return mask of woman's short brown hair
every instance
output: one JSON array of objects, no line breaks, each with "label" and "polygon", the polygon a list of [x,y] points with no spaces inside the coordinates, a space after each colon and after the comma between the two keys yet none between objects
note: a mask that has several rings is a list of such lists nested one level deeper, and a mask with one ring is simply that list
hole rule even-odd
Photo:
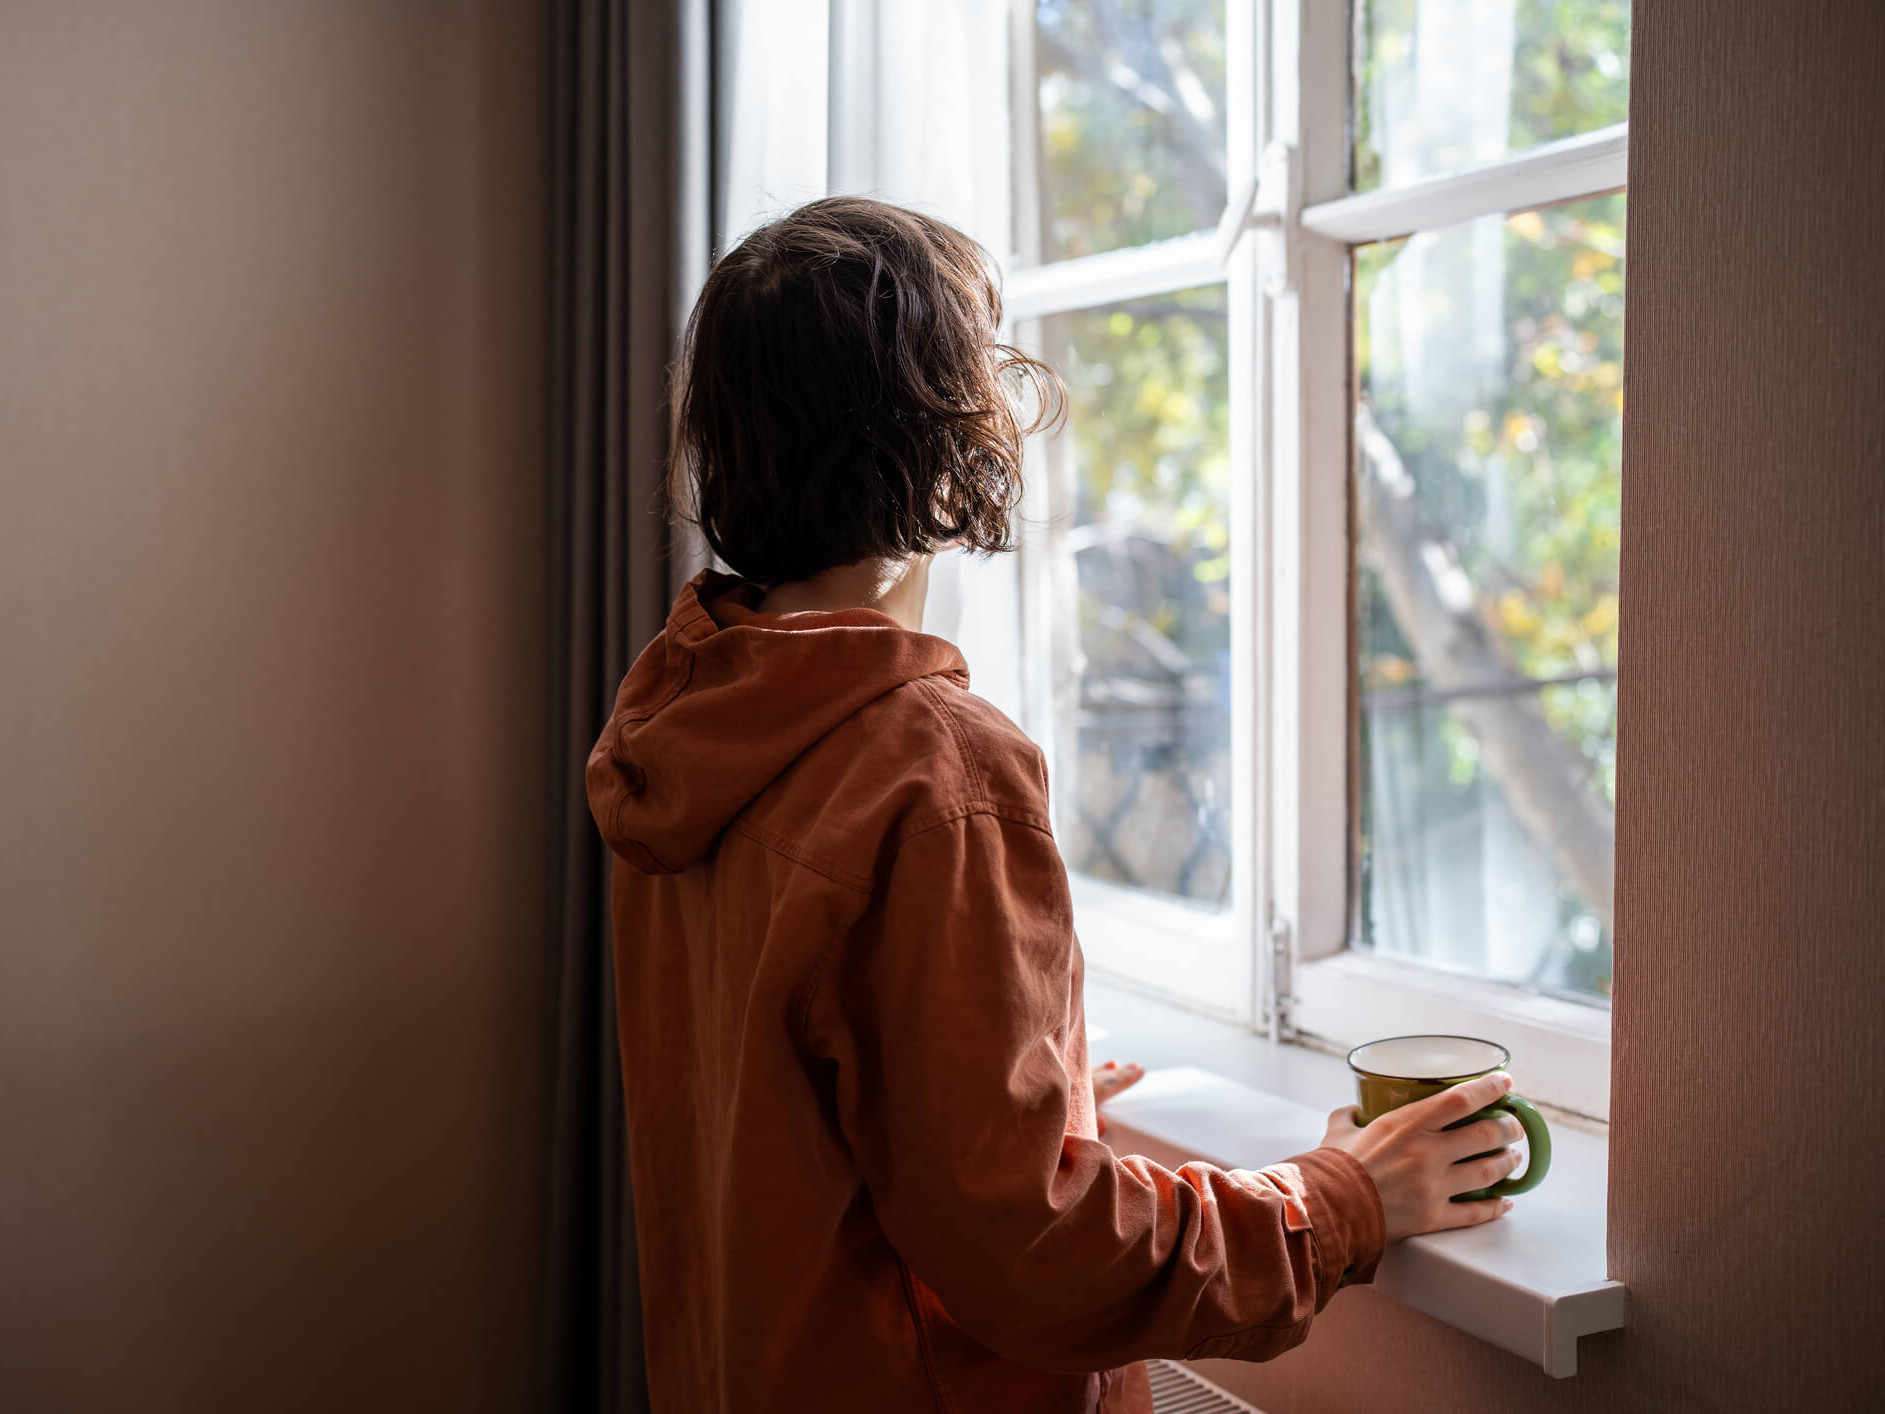
[{"label": "woman's short brown hair", "polygon": [[[1011,521],[1021,493],[1021,439],[1059,414],[1061,385],[1047,367],[996,341],[1001,299],[984,249],[948,224],[879,201],[837,196],[810,203],[749,235],[713,267],[689,321],[675,378],[674,434],[669,467],[670,495],[731,570],[766,586],[801,580],[827,569],[868,559],[930,553],[953,542],[988,553],[1013,548]],[[1024,427],[1015,407],[1023,383],[1036,393],[1036,415]]]}]

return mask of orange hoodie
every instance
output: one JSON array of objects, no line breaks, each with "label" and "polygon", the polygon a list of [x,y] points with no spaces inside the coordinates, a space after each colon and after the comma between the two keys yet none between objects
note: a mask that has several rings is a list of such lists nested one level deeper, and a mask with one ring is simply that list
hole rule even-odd
[{"label": "orange hoodie", "polygon": [[680,593],[665,629],[629,672],[587,767],[591,811],[617,857],[612,896],[620,1026],[652,1405],[663,1414],[781,1411],[1150,1411],[1145,1357],[1271,1357],[1295,1345],[1340,1284],[1370,1279],[1384,1242],[1380,1201],[1364,1169],[1345,1153],[1324,1148],[1255,1173],[1118,1156],[1096,1137],[1077,946],[1064,867],[1051,835],[1043,754],[1001,713],[971,693],[958,650],[870,610],[784,616],[756,614],[757,589],[709,571]]}]

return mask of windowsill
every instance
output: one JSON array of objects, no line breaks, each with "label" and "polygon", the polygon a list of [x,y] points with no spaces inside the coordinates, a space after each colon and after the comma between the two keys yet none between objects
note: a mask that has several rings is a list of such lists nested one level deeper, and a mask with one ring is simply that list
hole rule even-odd
[{"label": "windowsill", "polygon": [[1528,1099],[1600,1121],[1608,1115],[1610,1083],[1610,1013],[1606,1008],[1550,997],[1377,954],[1344,951],[1300,966],[1295,979],[1294,1023],[1301,1032],[1347,1046],[1381,1036],[1414,1032],[1489,1036],[1508,1046],[1513,1056],[1512,1069]]},{"label": "windowsill", "polygon": [[[1607,1144],[1601,1136],[1553,1119],[1553,1172],[1538,1190],[1517,1199],[1511,1215],[1484,1227],[1410,1238],[1389,1248],[1378,1268],[1374,1290],[1533,1362],[1554,1378],[1575,1374],[1577,1337],[1623,1326],[1625,1289],[1606,1277]],[[1245,1030],[1090,977],[1087,986],[1089,1029],[1095,1059],[1138,1060],[1147,1069],[1144,1081],[1106,1106],[1110,1143],[1167,1164],[1203,1160],[1227,1167],[1260,1167],[1314,1147],[1322,1136],[1328,1110],[1353,1095],[1352,1078],[1340,1059],[1296,1046],[1276,1046]]]}]

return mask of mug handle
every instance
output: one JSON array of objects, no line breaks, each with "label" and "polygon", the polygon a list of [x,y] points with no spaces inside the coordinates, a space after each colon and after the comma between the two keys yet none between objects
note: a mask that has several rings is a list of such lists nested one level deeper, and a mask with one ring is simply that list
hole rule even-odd
[{"label": "mug handle", "polygon": [[1529,1145],[1529,1155],[1525,1171],[1517,1177],[1509,1177],[1486,1188],[1458,1195],[1451,1201],[1462,1202],[1507,1197],[1529,1192],[1541,1183],[1549,1171],[1552,1150],[1548,1127],[1542,1115],[1530,1101],[1518,1095],[1507,1095],[1461,1124],[1489,1116],[1499,1110],[1505,1110],[1519,1120]]}]

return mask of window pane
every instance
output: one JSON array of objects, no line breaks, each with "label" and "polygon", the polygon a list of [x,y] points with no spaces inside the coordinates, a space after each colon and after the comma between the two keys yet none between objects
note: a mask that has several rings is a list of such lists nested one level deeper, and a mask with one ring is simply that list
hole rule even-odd
[{"label": "window pane", "polygon": [[1402,184],[1626,120],[1630,8],[1627,0],[1356,0],[1354,190]]},{"label": "window pane", "polygon": [[1225,25],[1223,0],[1038,0],[1035,6],[1034,87],[1039,110],[1035,189],[1017,191],[1017,224],[1024,257],[1050,261],[1183,235],[1215,226],[1225,203]]},{"label": "window pane", "polygon": [[1622,378],[1624,198],[1620,194],[1507,217],[1490,217],[1355,253],[1357,616],[1360,773],[1357,932],[1363,945],[1488,976],[1594,998],[1607,996],[1610,972]]},{"label": "window pane", "polygon": [[1069,385],[1069,416],[1065,430],[1044,447],[1054,512],[1046,540],[1055,568],[1055,800],[1057,837],[1070,868],[1093,877],[1221,908],[1230,907],[1230,670],[1228,393],[1226,303],[1222,285],[1061,315],[1040,322],[1040,347]]}]

